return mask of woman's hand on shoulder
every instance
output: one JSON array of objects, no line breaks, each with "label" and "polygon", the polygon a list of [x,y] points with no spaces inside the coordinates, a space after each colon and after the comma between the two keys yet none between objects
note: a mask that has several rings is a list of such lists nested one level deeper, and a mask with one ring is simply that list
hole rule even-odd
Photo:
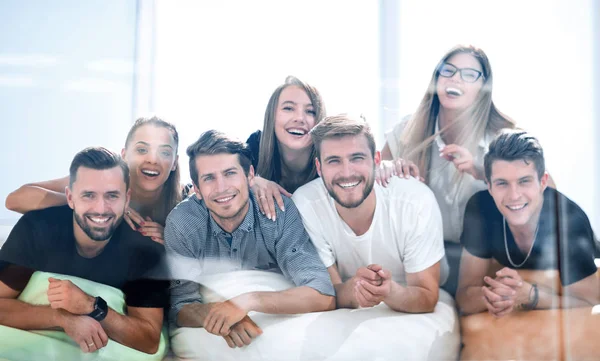
[{"label": "woman's hand on shoulder", "polygon": [[453,163],[457,170],[463,173],[467,173],[474,177],[475,179],[484,180],[483,170],[479,169],[474,163],[474,159],[472,154],[467,148],[454,144],[449,144],[440,150],[439,156]]},{"label": "woman's hand on shoulder", "polygon": [[382,160],[378,168],[377,166],[375,175],[377,183],[385,187],[389,184],[390,179],[394,176],[397,176],[403,178],[415,177],[421,181],[424,181],[423,177],[421,177],[418,167],[412,161],[406,160],[400,158],[394,161],[390,160]]},{"label": "woman's hand on shoulder", "polygon": [[252,186],[252,190],[258,202],[260,211],[270,219],[274,221],[276,220],[276,215],[275,202],[283,212],[285,208],[282,196],[282,194],[289,197],[293,196],[277,183],[270,181],[259,176],[254,176],[254,183]]},{"label": "woman's hand on shoulder", "polygon": [[143,235],[149,237],[154,241],[159,243],[164,244],[164,226],[154,221],[148,216],[144,219],[139,213],[132,208],[128,207],[124,215],[124,219],[134,231],[138,231]]}]

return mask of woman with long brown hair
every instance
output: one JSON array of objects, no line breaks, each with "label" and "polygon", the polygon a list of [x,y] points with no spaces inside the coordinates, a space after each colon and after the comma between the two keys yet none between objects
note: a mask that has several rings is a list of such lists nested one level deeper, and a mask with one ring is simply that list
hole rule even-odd
[{"label": "woman with long brown hair", "polygon": [[247,141],[252,153],[252,160],[256,175],[253,190],[259,200],[260,209],[270,218],[275,216],[274,199],[283,210],[283,201],[280,194],[288,196],[301,186],[316,178],[315,151],[309,133],[312,128],[322,120],[325,115],[325,107],[322,99],[317,89],[295,77],[289,75],[283,84],[277,87],[270,97],[265,113],[263,129],[251,134]]}]

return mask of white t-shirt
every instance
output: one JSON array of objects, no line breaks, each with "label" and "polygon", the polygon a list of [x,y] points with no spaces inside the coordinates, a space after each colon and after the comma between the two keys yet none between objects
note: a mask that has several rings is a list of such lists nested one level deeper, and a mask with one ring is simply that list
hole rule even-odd
[{"label": "white t-shirt", "polygon": [[328,193],[321,178],[316,179],[301,187],[294,193],[292,198],[301,214],[304,225],[322,260],[327,268],[336,264],[341,277],[344,282],[355,275],[357,270],[370,264],[378,264],[392,273],[393,280],[406,286],[405,272],[414,273],[422,271],[443,259],[440,280],[442,285],[447,277],[447,264],[445,264],[441,215],[434,195],[427,186],[413,178],[407,179],[393,177],[386,189],[376,183],[373,188],[376,195],[376,209],[369,231],[358,237],[340,217],[335,207],[335,201]]},{"label": "white t-shirt", "polygon": [[[429,185],[437,200],[443,219],[443,232],[445,240],[459,243],[463,225],[464,214],[467,202],[473,195],[479,191],[487,189],[486,182],[476,179],[469,174],[461,174],[452,163],[439,156],[439,150],[446,145],[439,134],[432,143]],[[411,116],[407,116],[390,131],[386,133],[386,140],[394,160],[399,157],[403,150],[400,140],[405,127]],[[483,158],[493,137],[488,135],[483,139],[479,141],[477,154],[473,154],[475,164],[483,169]],[[440,131],[436,120],[435,132]]]}]

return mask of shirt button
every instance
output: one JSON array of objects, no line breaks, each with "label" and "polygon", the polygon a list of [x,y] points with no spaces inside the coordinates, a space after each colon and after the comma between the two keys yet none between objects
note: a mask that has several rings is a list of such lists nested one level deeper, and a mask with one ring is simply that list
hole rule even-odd
[{"label": "shirt button", "polygon": [[177,280],[176,283],[177,284],[179,285],[181,282],[180,280]]},{"label": "shirt button", "polygon": [[296,248],[292,248],[292,252],[296,252]]}]

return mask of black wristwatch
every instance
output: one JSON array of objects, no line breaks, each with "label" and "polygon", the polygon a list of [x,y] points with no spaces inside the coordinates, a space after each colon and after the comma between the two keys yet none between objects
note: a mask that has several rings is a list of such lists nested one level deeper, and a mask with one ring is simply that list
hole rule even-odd
[{"label": "black wristwatch", "polygon": [[98,296],[98,297],[95,298],[94,306],[94,310],[90,313],[89,312],[88,316],[93,318],[97,321],[102,321],[106,316],[108,312],[108,306],[105,300]]}]

